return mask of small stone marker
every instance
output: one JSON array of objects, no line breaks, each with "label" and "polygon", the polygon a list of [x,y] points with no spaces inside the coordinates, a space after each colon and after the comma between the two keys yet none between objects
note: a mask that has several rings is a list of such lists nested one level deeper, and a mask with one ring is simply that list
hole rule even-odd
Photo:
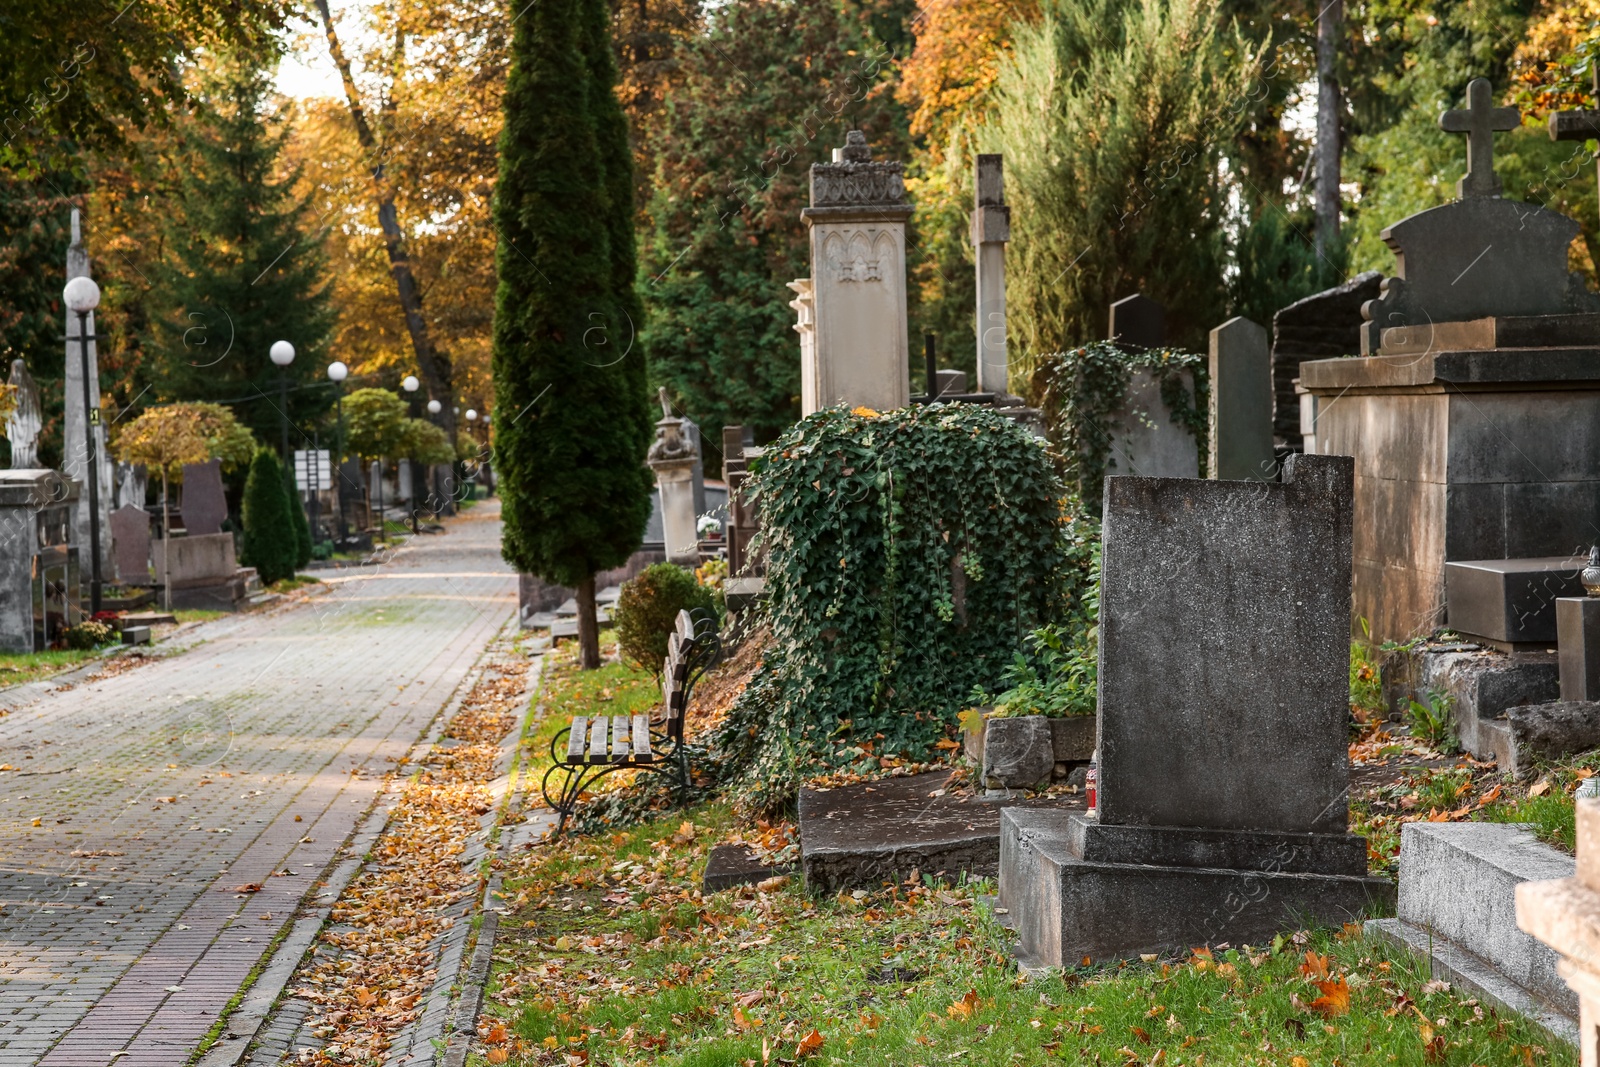
[{"label": "small stone marker", "polygon": [[[1177,946],[1264,938],[1309,916],[1339,924],[1393,892],[1386,881],[1366,876],[1366,842],[1348,831],[1348,686],[1353,462],[1349,457],[1291,456],[1281,483],[1111,477],[1106,484],[1099,650],[1099,819],[1004,809],[1000,895],[1020,934],[1019,954],[1030,965],[1050,967]],[[1264,655],[1293,633],[1294,657]]]},{"label": "small stone marker", "polygon": [[1273,391],[1271,357],[1266,330],[1250,320],[1236,316],[1210,332],[1209,361],[1210,383],[1210,426],[1207,474],[1213,479],[1275,481],[1273,442]]},{"label": "small stone marker", "polygon": [[224,487],[220,471],[220,460],[211,460],[204,463],[184,465],[181,510],[185,530],[189,536],[213,535],[222,532],[222,523],[228,516]]},{"label": "small stone marker", "polygon": [[133,626],[124,628],[121,632],[122,643],[126,645],[142,645],[151,643],[151,630],[149,626]]},{"label": "small stone marker", "polygon": [[1562,701],[1600,701],[1600,597],[1560,597],[1556,601],[1557,640],[1560,669],[1560,691]]},{"label": "small stone marker", "polygon": [[111,525],[118,579],[122,582],[138,585],[150,582],[150,515],[142,508],[126,504],[111,513]]},{"label": "small stone marker", "polygon": [[1135,294],[1117,301],[1111,305],[1109,335],[1111,339],[1120,343],[1148,348],[1159,348],[1165,344],[1165,310],[1162,304],[1141,294]]}]

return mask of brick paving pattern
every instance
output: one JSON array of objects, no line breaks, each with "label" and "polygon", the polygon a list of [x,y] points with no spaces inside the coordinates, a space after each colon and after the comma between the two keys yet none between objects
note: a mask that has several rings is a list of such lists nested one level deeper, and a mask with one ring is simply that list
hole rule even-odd
[{"label": "brick paving pattern", "polygon": [[500,559],[497,505],[490,501],[454,520],[447,535],[421,538],[380,567],[339,573],[328,591],[294,607],[206,624],[195,647],[171,658],[53,692],[34,685],[0,693],[0,763],[20,768],[0,776],[0,1064],[170,1067],[186,1060],[301,906],[330,903],[317,879],[334,862],[382,787],[382,776],[427,730],[491,639],[514,615],[515,576]]}]

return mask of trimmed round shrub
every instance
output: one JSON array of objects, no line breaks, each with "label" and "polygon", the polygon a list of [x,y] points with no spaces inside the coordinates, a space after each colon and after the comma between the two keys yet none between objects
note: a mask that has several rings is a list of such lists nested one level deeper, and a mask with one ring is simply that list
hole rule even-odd
[{"label": "trimmed round shrub", "polygon": [[675,564],[661,563],[648,567],[635,578],[623,584],[614,615],[614,622],[621,654],[626,660],[659,674],[667,651],[668,639],[680,610],[715,610],[712,591],[700,584],[691,572]]}]

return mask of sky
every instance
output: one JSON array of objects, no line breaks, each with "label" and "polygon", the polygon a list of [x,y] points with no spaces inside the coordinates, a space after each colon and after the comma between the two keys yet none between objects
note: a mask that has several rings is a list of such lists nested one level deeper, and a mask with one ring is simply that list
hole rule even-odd
[{"label": "sky", "polygon": [[[278,69],[276,83],[278,90],[285,95],[297,99],[317,97],[342,97],[343,93],[337,70],[330,56],[319,24],[300,20],[290,31],[289,48]],[[363,4],[356,0],[330,0],[335,23],[349,51],[351,37],[360,33]]]}]

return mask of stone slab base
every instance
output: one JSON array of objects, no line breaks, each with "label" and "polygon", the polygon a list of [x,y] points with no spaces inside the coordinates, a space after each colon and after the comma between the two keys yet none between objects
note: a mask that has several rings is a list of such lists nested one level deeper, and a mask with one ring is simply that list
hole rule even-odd
[{"label": "stone slab base", "polygon": [[1103,960],[1224,941],[1235,943],[1264,942],[1277,933],[1316,921],[1338,925],[1393,908],[1394,886],[1382,879],[1365,876],[1084,861],[1074,854],[1068,822],[1057,813],[1012,808],[1002,812],[999,901],[1019,933],[1018,959],[1031,969],[1076,965],[1084,958]]},{"label": "stone slab base", "polygon": [[[884,881],[901,880],[914,871],[953,881],[960,876],[994,877],[1000,869],[1000,819],[1004,804],[1022,803],[1021,796],[996,803],[969,796],[945,796],[951,772],[935,772],[823,790],[801,789],[799,804],[799,827],[802,851],[801,865],[807,889],[831,894],[848,888],[878,889]],[[1063,822],[1068,812],[1084,809],[1082,795],[1068,799],[1026,802],[1031,810],[1045,810]]]},{"label": "stone slab base", "polygon": [[1577,1020],[1521,986],[1488,963],[1455,943],[1397,918],[1369,920],[1365,925],[1368,935],[1405,947],[1429,962],[1434,976],[1470,993],[1487,1004],[1528,1017],[1559,1039],[1575,1046],[1578,1035]]}]

